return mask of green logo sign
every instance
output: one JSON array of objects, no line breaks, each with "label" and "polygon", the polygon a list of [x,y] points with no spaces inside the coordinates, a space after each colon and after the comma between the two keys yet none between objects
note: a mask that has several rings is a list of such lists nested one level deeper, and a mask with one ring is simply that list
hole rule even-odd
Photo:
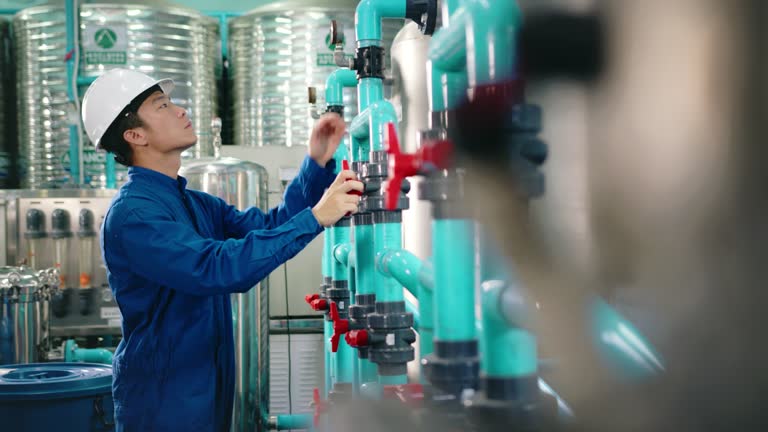
[{"label": "green logo sign", "polygon": [[112,30],[108,28],[103,28],[96,31],[94,35],[94,40],[96,44],[100,47],[104,49],[111,49],[115,45],[117,41],[117,37],[116,33]]},{"label": "green logo sign", "polygon": [[[326,35],[325,39],[325,43],[328,48],[330,51],[334,51],[336,46],[336,45],[331,43],[331,37],[330,33]],[[343,48],[345,44],[345,38],[343,32],[340,36],[340,40],[342,47]]]}]

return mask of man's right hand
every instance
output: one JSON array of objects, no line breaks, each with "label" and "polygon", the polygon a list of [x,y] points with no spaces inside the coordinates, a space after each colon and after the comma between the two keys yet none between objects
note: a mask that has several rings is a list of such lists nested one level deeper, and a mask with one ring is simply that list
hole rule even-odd
[{"label": "man's right hand", "polygon": [[347,214],[353,214],[357,212],[360,196],[348,194],[352,190],[363,192],[364,188],[363,183],[357,180],[357,176],[353,171],[345,170],[340,172],[336,179],[326,191],[317,204],[312,208],[312,212],[320,225],[324,227],[332,226]]}]

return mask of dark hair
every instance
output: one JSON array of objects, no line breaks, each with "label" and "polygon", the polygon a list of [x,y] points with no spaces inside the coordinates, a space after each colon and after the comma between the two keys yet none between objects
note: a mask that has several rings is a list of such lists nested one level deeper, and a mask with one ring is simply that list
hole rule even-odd
[{"label": "dark hair", "polygon": [[101,140],[101,147],[105,150],[114,154],[116,162],[129,167],[133,165],[133,151],[130,145],[124,138],[124,132],[130,129],[145,126],[138,114],[138,110],[142,103],[152,94],[163,89],[156,85],[148,89],[132,100],[130,104],[122,111],[105,132]]}]

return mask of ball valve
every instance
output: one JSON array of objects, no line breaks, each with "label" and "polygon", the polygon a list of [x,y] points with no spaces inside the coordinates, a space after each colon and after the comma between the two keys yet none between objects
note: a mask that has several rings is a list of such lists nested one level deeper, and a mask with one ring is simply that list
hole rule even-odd
[{"label": "ball valve", "polygon": [[332,352],[337,352],[339,343],[341,336],[349,331],[349,320],[340,318],[338,308],[335,302],[330,302],[330,318],[333,324],[333,334],[331,338],[331,342]]},{"label": "ball valve", "polygon": [[403,181],[408,177],[427,173],[431,171],[450,168],[453,158],[453,146],[451,142],[446,140],[439,140],[423,142],[421,147],[413,154],[402,153],[400,148],[394,123],[388,123],[386,146],[388,157],[388,180],[385,185],[386,207],[391,210],[396,208]]},{"label": "ball valve", "polygon": [[316,311],[320,311],[324,312],[328,310],[328,302],[325,298],[321,298],[319,294],[305,295],[305,301],[309,304],[312,309]]}]

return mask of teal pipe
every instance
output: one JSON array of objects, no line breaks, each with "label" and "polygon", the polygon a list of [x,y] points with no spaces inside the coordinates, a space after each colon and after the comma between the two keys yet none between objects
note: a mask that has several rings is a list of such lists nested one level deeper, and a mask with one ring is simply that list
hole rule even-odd
[{"label": "teal pipe", "polygon": [[376,264],[377,269],[384,275],[393,278],[406,288],[419,300],[420,285],[419,277],[422,267],[422,263],[420,259],[406,250],[385,250],[377,257]]},{"label": "teal pipe", "polygon": [[[79,97],[75,83],[73,81],[78,73],[74,69],[75,57],[74,59],[74,51],[77,37],[75,33],[75,27],[76,21],[75,14],[79,12],[76,10],[74,0],[65,0],[66,53],[70,58],[66,61],[67,91],[68,101],[74,105],[76,98]],[[69,150],[70,174],[72,179],[75,184],[81,184],[81,179],[79,154],[80,136],[79,129],[76,123],[69,124]]]},{"label": "teal pipe", "polygon": [[435,339],[442,341],[464,341],[476,339],[474,300],[475,275],[473,221],[466,220],[436,219],[432,224],[433,254],[435,273],[435,284],[434,301]]},{"label": "teal pipe", "polygon": [[[340,244],[336,243],[333,250],[333,255],[335,262],[339,265],[343,267],[352,267],[350,264],[350,257],[353,247],[351,243],[342,243]],[[347,233],[347,239],[349,236]]]},{"label": "teal pipe", "polygon": [[374,259],[375,255],[374,250],[373,225],[355,225],[354,230],[355,240],[354,244],[355,264],[355,270],[357,294],[375,294],[375,274]]},{"label": "teal pipe", "polygon": [[382,25],[381,20],[385,18],[405,18],[406,10],[406,0],[361,0],[356,9],[355,17],[356,29],[356,39],[359,47],[372,46],[370,45],[381,46],[382,34]]},{"label": "teal pipe", "polygon": [[381,100],[372,104],[352,120],[350,128],[350,134],[357,139],[368,139],[371,152],[382,151],[386,149],[384,142],[386,137],[387,125],[390,123],[398,123],[397,115],[393,105],[389,101]]},{"label": "teal pipe", "polygon": [[321,273],[324,278],[330,278],[332,275],[332,254],[333,244],[331,234],[331,228],[325,228],[323,234],[324,248],[322,257],[321,268]]},{"label": "teal pipe", "polygon": [[609,305],[600,297],[595,296],[589,303],[593,340],[597,347],[600,355],[607,364],[624,377],[632,379],[642,379],[662,373],[665,369],[662,358],[635,327]]},{"label": "teal pipe", "polygon": [[325,361],[324,365],[325,377],[325,385],[323,391],[323,399],[327,399],[329,391],[333,388],[334,381],[334,377],[332,373],[333,369],[333,359],[331,352],[330,339],[333,331],[331,322],[324,319],[324,347]]},{"label": "teal pipe", "polygon": [[77,79],[77,85],[80,86],[88,86],[93,83],[96,79],[98,77],[92,76],[79,76]]},{"label": "teal pipe", "polygon": [[412,314],[414,322],[412,327],[415,331],[419,332],[420,326],[420,318],[419,307],[418,303],[414,303],[408,298],[404,298],[405,305],[406,311]]},{"label": "teal pipe", "polygon": [[275,430],[296,430],[313,429],[313,416],[310,414],[280,414],[276,416],[276,421]]},{"label": "teal pipe", "polygon": [[105,156],[106,176],[106,186],[108,189],[112,189],[116,188],[116,174],[115,170],[116,166],[115,163],[114,154],[108,151]]},{"label": "teal pipe", "polygon": [[379,78],[363,78],[358,85],[358,112],[361,113],[371,104],[384,99],[383,88],[383,81]]},{"label": "teal pipe", "polygon": [[501,312],[502,298],[502,292],[513,289],[502,280],[491,280],[483,282],[482,299],[482,328],[480,342],[481,357],[480,362],[481,372],[487,376],[497,378],[520,378],[537,374],[537,346],[535,336],[526,329],[513,324],[507,321]]},{"label": "teal pipe", "polygon": [[375,383],[379,381],[377,365],[368,359],[358,359],[358,363],[359,383],[361,383],[361,386],[367,383]]},{"label": "teal pipe", "polygon": [[353,363],[356,357],[356,350],[351,347],[347,344],[345,339],[341,336],[339,343],[337,352],[334,354],[335,360],[335,366],[337,371],[336,376],[336,383],[352,383],[355,381],[354,374],[355,367]]},{"label": "teal pipe", "polygon": [[70,339],[65,342],[64,351],[64,362],[81,362],[107,364],[112,364],[113,355],[111,351],[101,348],[89,349],[79,348],[75,341]]},{"label": "teal pipe", "polygon": [[[374,223],[373,227],[374,231],[374,239],[375,256],[379,256],[382,252],[393,249],[397,250],[401,248],[402,243],[401,234],[401,223]],[[375,272],[374,286],[376,287],[376,298],[377,302],[399,302],[404,300],[403,289],[401,285],[394,279],[386,277],[380,272]]]},{"label": "teal pipe", "polygon": [[343,89],[346,87],[355,87],[358,83],[356,72],[350,69],[344,68],[340,68],[330,74],[326,80],[325,99],[328,106],[344,106],[343,95]]},{"label": "teal pipe", "polygon": [[[470,88],[492,83],[496,83],[512,79],[515,74],[515,63],[517,59],[516,42],[517,32],[520,28],[522,20],[521,13],[516,0],[495,0],[491,2],[484,0],[464,0],[473,21],[468,26],[467,46],[466,50],[473,55],[466,55],[468,82]],[[455,25],[452,21],[451,28]]]},{"label": "teal pipe", "polygon": [[467,48],[466,31],[471,19],[466,8],[461,7],[452,15],[450,25],[442,28],[435,32],[430,42],[427,55],[428,61],[441,70],[457,72],[462,71],[467,67]]},{"label": "teal pipe", "polygon": [[434,312],[433,314],[434,300],[433,290],[434,284],[434,278],[431,260],[425,260],[422,265],[419,275],[419,311],[420,315],[419,334],[419,339],[420,355],[422,359],[433,353],[434,349]]},{"label": "teal pipe", "polygon": [[481,233],[481,301],[482,309],[480,346],[481,356],[480,368],[484,375],[497,378],[520,378],[536,374],[538,362],[536,337],[525,326],[527,319],[526,302],[520,292],[513,286],[506,262],[499,250],[486,232]]},{"label": "teal pipe", "polygon": [[[349,245],[350,239],[350,226],[335,226],[331,228],[332,253],[331,257],[336,257],[336,249],[340,246]],[[338,259],[332,258],[332,278],[336,281],[348,281],[348,271],[346,265],[341,263]]]},{"label": "teal pipe", "polygon": [[402,385],[408,383],[408,379],[407,375],[396,375],[392,376],[379,376],[379,382],[384,385]]}]

